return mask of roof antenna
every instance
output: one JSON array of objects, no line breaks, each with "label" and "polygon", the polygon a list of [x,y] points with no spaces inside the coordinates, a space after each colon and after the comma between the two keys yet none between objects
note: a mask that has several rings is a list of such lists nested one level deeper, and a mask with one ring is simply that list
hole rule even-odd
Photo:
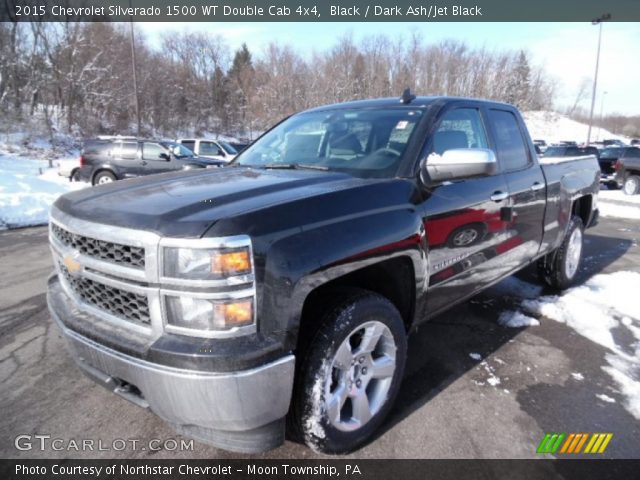
[{"label": "roof antenna", "polygon": [[412,94],[410,88],[406,88],[403,92],[403,93],[401,97],[401,103],[406,104],[404,105],[411,103],[415,98],[416,100],[416,95]]}]

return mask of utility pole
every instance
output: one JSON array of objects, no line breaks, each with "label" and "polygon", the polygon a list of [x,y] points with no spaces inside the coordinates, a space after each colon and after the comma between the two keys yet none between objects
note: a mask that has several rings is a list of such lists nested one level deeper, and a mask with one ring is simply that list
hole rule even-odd
[{"label": "utility pole", "polygon": [[[137,121],[137,127],[136,136],[140,138],[141,132],[141,118],[139,96],[138,90],[137,73],[136,51],[135,47],[134,26],[133,21],[130,15],[130,39],[132,60],[133,78],[135,101],[135,105]],[[129,6],[132,7],[132,0],[129,0]]]},{"label": "utility pole", "polygon": [[602,26],[603,22],[611,19],[611,13],[606,13],[595,19],[592,21],[592,25],[599,25],[598,43],[596,61],[595,72],[593,84],[592,99],[591,104],[587,139],[586,143],[589,144],[591,139],[591,134],[593,121],[593,117],[596,97],[597,86],[597,82],[599,67],[599,63],[601,44]]}]

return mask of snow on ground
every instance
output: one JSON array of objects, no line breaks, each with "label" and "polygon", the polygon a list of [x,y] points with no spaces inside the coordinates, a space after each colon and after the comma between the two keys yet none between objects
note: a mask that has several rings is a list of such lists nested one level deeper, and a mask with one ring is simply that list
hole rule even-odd
[{"label": "snow on ground", "polygon": [[596,394],[596,397],[601,400],[608,403],[615,403],[615,399],[605,394]]},{"label": "snow on ground", "polygon": [[[522,113],[524,118],[532,139],[543,139],[549,144],[564,141],[574,141],[581,143],[586,141],[588,130],[588,125],[572,120],[566,116],[555,112],[545,111],[531,111]],[[628,143],[629,139],[626,137],[614,134],[606,130],[595,127],[592,130],[592,140],[614,139],[618,139]]]},{"label": "snow on ground", "polygon": [[561,296],[544,296],[537,299],[525,299],[521,305],[525,313],[564,323],[581,335],[606,348],[609,352],[604,356],[607,364],[602,367],[612,378],[617,385],[619,393],[624,396],[623,406],[636,418],[640,420],[640,304],[635,297],[640,289],[640,272],[621,271],[610,274],[602,274],[596,275],[580,286],[570,289]]},{"label": "snow on ground", "polygon": [[571,375],[575,380],[580,381],[584,380],[584,376],[581,373],[577,372],[572,372]]},{"label": "snow on ground", "polygon": [[70,182],[66,178],[58,176],[56,168],[48,168],[48,161],[40,160],[0,152],[0,229],[39,225],[48,223],[48,217],[50,206],[61,194],[88,186],[84,183]]},{"label": "snow on ground", "polygon": [[540,324],[538,320],[522,313],[518,311],[505,311],[500,314],[498,319],[498,323],[504,327],[515,328],[520,328],[530,326],[537,326]]},{"label": "snow on ground", "polygon": [[607,217],[614,217],[634,219],[640,219],[640,195],[627,195],[621,190],[603,190],[599,191],[598,203],[601,215]]},{"label": "snow on ground", "polygon": [[604,217],[614,217],[632,219],[640,219],[640,206],[630,206],[610,203],[608,202],[599,202],[599,206],[600,214]]}]

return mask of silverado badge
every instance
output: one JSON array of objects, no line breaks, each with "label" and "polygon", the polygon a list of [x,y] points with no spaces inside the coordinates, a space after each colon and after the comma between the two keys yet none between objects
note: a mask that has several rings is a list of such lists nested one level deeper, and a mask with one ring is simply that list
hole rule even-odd
[{"label": "silverado badge", "polygon": [[78,276],[82,270],[82,265],[74,258],[79,254],[76,252],[73,254],[68,254],[64,256],[63,262],[66,268],[70,275],[74,276]]}]

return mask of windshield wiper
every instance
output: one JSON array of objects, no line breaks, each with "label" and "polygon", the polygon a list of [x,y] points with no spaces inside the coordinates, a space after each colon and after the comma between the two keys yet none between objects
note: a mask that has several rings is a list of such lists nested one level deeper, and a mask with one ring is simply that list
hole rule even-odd
[{"label": "windshield wiper", "polygon": [[290,163],[273,163],[271,164],[262,165],[262,168],[269,169],[287,169],[292,170],[303,169],[324,171],[328,171],[329,167],[308,164]]}]

